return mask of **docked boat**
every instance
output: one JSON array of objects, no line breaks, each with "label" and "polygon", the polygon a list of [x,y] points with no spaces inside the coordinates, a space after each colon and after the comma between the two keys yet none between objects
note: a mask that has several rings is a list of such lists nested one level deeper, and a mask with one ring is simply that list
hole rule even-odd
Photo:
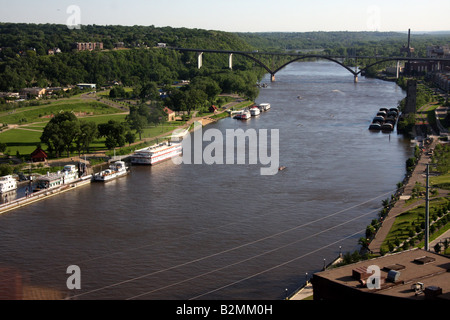
[{"label": "docked boat", "polygon": [[63,178],[63,183],[65,184],[73,182],[79,179],[79,172],[76,166],[74,165],[65,165],[62,172]]},{"label": "docked boat", "polygon": [[62,186],[64,183],[63,179],[63,175],[60,173],[47,173],[47,175],[38,177],[36,182],[36,186],[34,191],[36,192],[47,189],[53,189]]},{"label": "docked boat", "polygon": [[131,157],[131,163],[134,165],[154,165],[160,162],[170,159],[174,157],[182,154],[182,143],[170,143],[166,142],[159,144],[153,146],[136,151]]},{"label": "docked boat", "polygon": [[384,123],[381,127],[381,130],[384,132],[389,132],[393,131],[394,127],[392,123],[388,122]]},{"label": "docked boat", "polygon": [[252,115],[250,111],[248,110],[244,110],[240,111],[240,112],[236,114],[234,118],[240,120],[246,120],[250,119]]},{"label": "docked boat", "polygon": [[260,111],[259,107],[252,107],[250,110],[251,116],[255,116],[260,115],[261,111]]},{"label": "docked boat", "polygon": [[14,176],[8,175],[6,176],[0,177],[0,193],[3,194],[8,192],[13,191],[17,189],[17,180],[12,177]]},{"label": "docked boat", "polygon": [[249,110],[245,110],[241,115],[241,120],[249,120],[251,117],[252,116],[250,111]]},{"label": "docked boat", "polygon": [[268,103],[263,103],[259,105],[260,112],[261,111],[268,111],[271,107],[272,106]]},{"label": "docked boat", "polygon": [[46,189],[52,189],[60,187],[75,182],[79,180],[79,173],[77,167],[74,165],[65,165],[63,170],[56,173],[47,173],[47,175],[41,176],[37,178],[35,192],[40,191]]},{"label": "docked boat", "polygon": [[381,125],[385,122],[385,118],[380,116],[377,116],[373,119],[372,123],[379,123]]},{"label": "docked boat", "polygon": [[369,130],[374,131],[380,131],[382,127],[380,123],[373,123],[369,126]]},{"label": "docked boat", "polygon": [[128,169],[126,166],[125,162],[121,161],[118,161],[112,164],[111,164],[109,168],[98,173],[94,175],[93,179],[95,180],[93,181],[105,182],[110,181],[128,174]]}]

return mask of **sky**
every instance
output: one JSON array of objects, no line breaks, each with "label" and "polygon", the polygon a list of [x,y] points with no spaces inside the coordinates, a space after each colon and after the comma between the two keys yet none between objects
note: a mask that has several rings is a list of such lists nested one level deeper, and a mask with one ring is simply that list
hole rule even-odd
[{"label": "sky", "polygon": [[448,15],[450,8],[450,0],[380,0],[376,1],[358,0],[233,0],[87,0],[24,0],[18,1],[0,0],[0,22],[41,23],[67,24],[68,26],[81,25],[135,25],[163,27],[167,26],[193,28],[234,32],[297,32],[320,31],[399,31],[406,32],[409,28],[413,31],[439,31],[450,30]]}]

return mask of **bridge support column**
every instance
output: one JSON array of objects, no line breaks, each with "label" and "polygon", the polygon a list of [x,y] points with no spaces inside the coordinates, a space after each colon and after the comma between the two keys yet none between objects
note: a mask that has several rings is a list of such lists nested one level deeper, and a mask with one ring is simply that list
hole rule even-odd
[{"label": "bridge support column", "polygon": [[203,61],[202,60],[203,56],[203,52],[199,52],[198,55],[198,69],[201,69]]},{"label": "bridge support column", "polygon": [[232,52],[229,56],[229,69],[232,70],[233,68],[233,56]]},{"label": "bridge support column", "polygon": [[397,60],[396,76],[396,79],[399,79],[400,69],[400,62],[401,61]]},{"label": "bridge support column", "polygon": [[358,83],[358,75],[354,75],[354,83]]},{"label": "bridge support column", "polygon": [[271,82],[275,82],[275,74],[271,74]]}]

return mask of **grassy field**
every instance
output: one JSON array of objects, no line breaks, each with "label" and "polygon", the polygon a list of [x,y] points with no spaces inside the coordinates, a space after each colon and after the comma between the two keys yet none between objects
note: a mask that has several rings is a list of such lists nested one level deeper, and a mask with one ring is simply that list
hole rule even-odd
[{"label": "grassy field", "polygon": [[[45,127],[50,120],[52,115],[64,111],[70,111],[75,113],[80,120],[95,122],[97,124],[105,123],[112,119],[121,122],[125,121],[127,115],[120,109],[114,108],[100,102],[91,100],[86,100],[79,96],[75,96],[71,98],[48,102],[44,100],[41,105],[35,106],[18,108],[14,110],[0,113],[0,122],[11,127],[6,130],[4,125],[4,131],[0,133],[0,142],[7,144],[6,154],[13,156],[20,154],[20,156],[26,158],[35,150],[37,145],[40,144],[40,138]],[[163,136],[168,134],[185,123],[180,121],[166,123],[156,126],[148,126],[141,135],[142,140],[151,143],[147,140],[152,140],[158,136]],[[91,144],[91,152],[106,150],[105,143],[105,138],[99,138]],[[133,147],[125,147],[124,150],[116,150],[121,154],[129,153]],[[247,106],[252,103],[247,102],[243,102],[234,107],[239,108]],[[136,135],[136,143],[140,142],[138,133]],[[228,116],[228,112],[223,115]],[[77,155],[74,153],[69,156]]]},{"label": "grassy field", "polygon": [[41,131],[31,131],[19,129],[12,129],[7,131],[0,134],[0,142],[7,144],[7,148],[6,153],[12,155],[16,155],[18,151],[22,155],[29,155],[35,150],[37,145],[40,141]]},{"label": "grassy field", "polygon": [[55,114],[64,111],[70,111],[77,114],[98,115],[102,115],[118,113],[117,109],[98,102],[85,102],[81,99],[66,99],[60,101],[52,102],[38,106],[20,108],[7,112],[0,113],[0,122],[4,124],[23,124],[37,122],[44,122],[49,120],[52,114]]},{"label": "grassy field", "polygon": [[[425,220],[425,206],[421,205],[400,215],[396,218],[394,223],[391,229],[382,246],[385,251],[389,251],[389,243],[392,245],[397,245],[408,239],[418,231],[416,228],[422,226]],[[437,211],[441,209],[443,206],[448,204],[449,199],[443,198],[438,198],[430,201],[430,222],[437,215]]]},{"label": "grassy field", "polygon": [[[40,142],[40,137],[44,128],[51,119],[51,115],[64,111],[70,111],[75,113],[81,119],[98,123],[105,123],[112,119],[120,121],[125,121],[126,114],[119,114],[119,110],[96,101],[86,101],[77,96],[69,99],[63,99],[49,102],[43,101],[41,105],[37,106],[18,108],[14,110],[0,113],[0,123],[11,125],[15,125],[17,128],[6,130],[0,133],[0,142],[7,144],[7,148],[6,153],[14,156],[18,153],[22,156],[27,156],[36,149],[36,147]],[[105,149],[104,140],[100,139],[92,144],[94,150]]]}]

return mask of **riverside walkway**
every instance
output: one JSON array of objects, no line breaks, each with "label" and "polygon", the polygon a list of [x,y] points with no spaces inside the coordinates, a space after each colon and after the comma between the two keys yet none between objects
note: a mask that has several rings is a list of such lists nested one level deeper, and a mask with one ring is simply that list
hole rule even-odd
[{"label": "riverside walkway", "polygon": [[[375,237],[369,245],[369,250],[375,254],[380,254],[381,246],[389,233],[395,221],[395,218],[401,214],[419,206],[424,204],[425,200],[422,199],[413,203],[414,204],[407,205],[406,201],[412,196],[412,191],[416,184],[417,183],[421,183],[424,187],[426,183],[426,168],[431,158],[427,151],[429,150],[433,150],[439,141],[439,136],[433,136],[433,142],[421,155],[419,160],[407,183],[404,187],[404,190],[400,198],[391,209],[377,232]],[[439,193],[441,197],[443,191]]]}]

